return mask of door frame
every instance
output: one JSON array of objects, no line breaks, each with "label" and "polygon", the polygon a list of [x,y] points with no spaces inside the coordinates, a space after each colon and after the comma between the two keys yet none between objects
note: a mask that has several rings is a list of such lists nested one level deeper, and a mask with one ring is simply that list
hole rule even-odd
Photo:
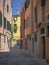
[{"label": "door frame", "polygon": [[[42,58],[45,59],[45,43],[44,38],[45,40],[45,35],[41,36],[41,42],[43,39],[42,46],[41,44],[42,47],[42,51],[41,49],[42,53]],[[43,42],[44,42],[44,43],[43,44]]]}]

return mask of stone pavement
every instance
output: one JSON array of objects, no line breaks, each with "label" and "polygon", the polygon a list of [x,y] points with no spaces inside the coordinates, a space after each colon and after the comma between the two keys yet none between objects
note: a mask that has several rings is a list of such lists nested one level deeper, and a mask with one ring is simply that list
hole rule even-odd
[{"label": "stone pavement", "polygon": [[49,64],[48,64],[44,61],[40,59],[39,59],[36,57],[35,57],[29,53],[22,49],[23,50],[19,49],[20,48],[16,46],[12,49],[11,50],[11,51],[6,53],[4,52],[5,53],[0,53],[0,65],[49,65]]}]

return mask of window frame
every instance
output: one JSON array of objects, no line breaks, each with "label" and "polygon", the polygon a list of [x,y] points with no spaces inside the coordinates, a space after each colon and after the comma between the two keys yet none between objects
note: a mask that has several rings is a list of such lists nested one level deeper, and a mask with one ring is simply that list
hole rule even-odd
[{"label": "window frame", "polygon": [[9,5],[7,3],[7,14],[9,11]]}]

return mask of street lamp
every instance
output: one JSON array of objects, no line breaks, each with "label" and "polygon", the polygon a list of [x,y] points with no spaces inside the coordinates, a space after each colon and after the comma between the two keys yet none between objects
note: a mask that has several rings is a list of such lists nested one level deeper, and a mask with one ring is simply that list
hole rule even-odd
[{"label": "street lamp", "polygon": [[14,21],[18,20],[16,19],[18,18],[14,17]]}]

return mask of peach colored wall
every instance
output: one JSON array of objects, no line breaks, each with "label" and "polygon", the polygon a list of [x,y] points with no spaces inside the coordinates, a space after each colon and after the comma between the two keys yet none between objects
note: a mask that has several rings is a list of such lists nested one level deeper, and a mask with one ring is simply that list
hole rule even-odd
[{"label": "peach colored wall", "polygon": [[[27,18],[28,17],[32,14],[30,13],[31,11],[31,7],[30,4],[25,13],[25,21]],[[28,26],[30,27],[25,28],[25,35],[30,34],[31,33],[30,29],[31,31],[31,26]],[[29,24],[31,25],[31,23]]]},{"label": "peach colored wall", "polygon": [[48,1],[46,0],[45,12],[45,24],[48,23],[49,23],[49,19],[47,19],[47,15],[49,12],[49,0]]},{"label": "peach colored wall", "polygon": [[49,60],[49,38],[46,38],[46,46],[45,44],[46,48],[46,59]]},{"label": "peach colored wall", "polygon": [[[3,20],[3,1],[1,1],[0,4],[0,10],[2,14],[2,22]],[[4,26],[0,27],[0,33],[3,33],[3,27]],[[3,22],[2,23],[3,25]]]},{"label": "peach colored wall", "polygon": [[33,32],[33,0],[30,0],[30,3],[28,7],[25,12],[25,21],[29,16],[30,18],[30,23],[29,27],[26,27],[25,30],[25,35],[30,34],[34,33]]},{"label": "peach colored wall", "polygon": [[[40,29],[38,29],[38,30],[37,34],[38,33],[38,37],[37,45],[38,47],[37,48],[39,56],[42,58],[42,52],[41,47],[42,49],[41,45],[42,47],[41,42],[42,44],[41,37],[41,33],[39,33],[38,32],[40,32]],[[42,2],[39,1],[37,5],[35,6],[37,6],[37,10],[38,20],[38,25],[40,21],[43,25],[42,16],[42,8],[40,4]],[[45,18],[45,22],[44,20],[45,23],[44,27],[45,25],[45,29],[48,22],[49,24],[49,19],[46,18],[46,15],[49,11],[49,6],[48,8],[49,2],[49,1],[46,0],[46,4],[44,8],[44,11],[45,15],[44,13]],[[45,48],[46,52],[45,50],[46,58],[48,61],[49,59],[49,38],[45,37]],[[35,28],[34,26],[34,30],[35,32]],[[35,23],[34,25],[36,26]],[[46,37],[46,34],[45,35]]]},{"label": "peach colored wall", "polygon": [[[0,50],[1,52],[7,50],[5,51],[9,50],[8,46],[7,37],[6,40],[6,45],[4,42],[4,35],[8,36],[10,39],[11,35],[11,31],[10,33],[9,31],[4,29],[3,27],[4,23],[4,15],[8,21],[10,21],[11,24],[12,11],[11,4],[11,0],[6,0],[5,3],[5,7],[3,3],[4,0],[1,0],[0,3],[0,10],[2,13],[2,27],[0,27],[1,39],[1,49]],[[7,11],[7,3],[9,6],[10,12],[8,14]]]},{"label": "peach colored wall", "polygon": [[[49,37],[46,37],[46,59],[49,60]],[[47,15],[47,13],[49,13],[49,0],[46,0],[45,12],[45,15]],[[47,22],[49,26],[49,19],[47,19],[47,16],[45,18],[45,23],[47,26]],[[46,32],[47,32],[47,31],[46,30]]]}]

